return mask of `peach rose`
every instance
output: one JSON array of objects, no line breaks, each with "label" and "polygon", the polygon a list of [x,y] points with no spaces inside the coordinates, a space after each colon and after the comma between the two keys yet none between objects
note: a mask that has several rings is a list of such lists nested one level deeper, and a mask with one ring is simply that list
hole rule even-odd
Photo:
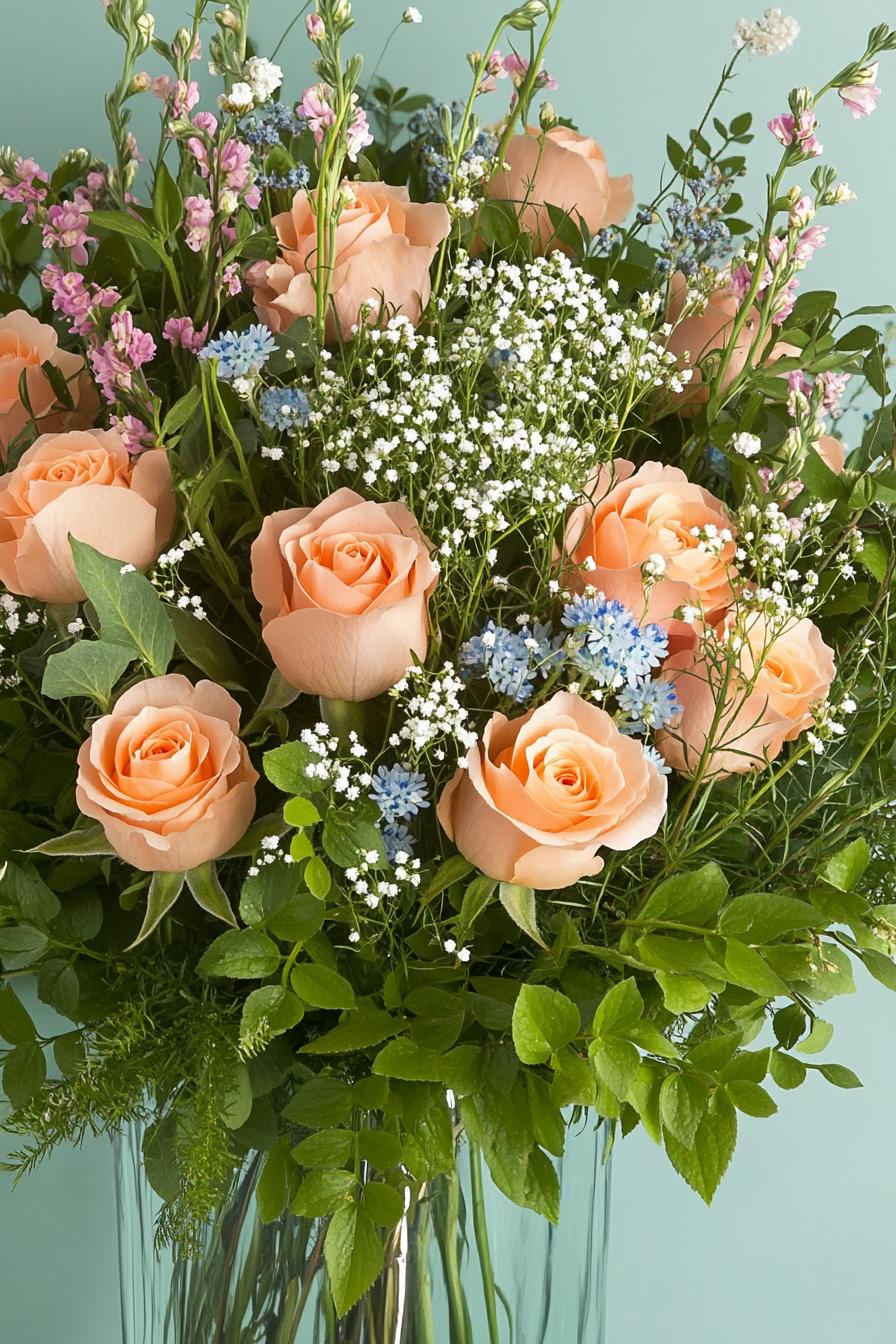
[{"label": "peach rose", "polygon": [[182,675],[172,674],[142,681],[122,694],[111,713],[95,722],[78,755],[77,804],[83,814],[99,821],[113,850],[126,862],[142,871],[182,872],[222,855],[241,839],[254,815],[256,772],[238,735],[240,706],[222,687],[205,679],[194,686]]},{"label": "peach rose", "polygon": [[[10,445],[32,419],[20,398],[19,388],[21,375],[25,371],[29,402],[39,429],[46,431],[58,429],[88,427],[93,423],[99,403],[82,356],[58,349],[58,336],[53,327],[42,323],[21,309],[0,317],[0,455],[5,460]],[[58,398],[41,366],[47,362],[53,364],[65,378],[75,405],[73,410],[48,415]]]},{"label": "peach rose", "polygon": [[648,759],[640,742],[619,732],[611,715],[576,695],[560,691],[542,706],[514,720],[496,712],[439,800],[436,813],[443,828],[463,856],[492,878],[544,890],[563,888],[601,871],[603,864],[597,849],[627,850],[656,833],[666,811],[666,780]]},{"label": "peach rose", "polygon": [[506,167],[493,176],[488,193],[491,198],[509,200],[522,206],[519,216],[522,229],[531,235],[538,251],[545,252],[563,246],[555,239],[556,230],[546,207],[549,203],[562,209],[576,221],[582,219],[592,235],[604,227],[620,224],[632,208],[634,199],[631,175],[613,178],[609,175],[603,150],[597,142],[566,127],[558,126],[545,133],[533,126],[511,139],[504,154]]},{"label": "peach rose", "polygon": [[836,475],[841,474],[845,463],[846,455],[846,449],[842,441],[832,435],[822,435],[815,445],[815,449],[824,464]]},{"label": "peach rose", "polygon": [[0,477],[0,580],[8,590],[47,602],[81,601],[85,595],[76,574],[68,534],[109,556],[144,569],[160,554],[173,529],[176,507],[167,455],[162,449],[149,451],[136,458],[130,457],[119,435],[111,431],[93,430],[43,435],[23,455],[14,470]]},{"label": "peach rose", "polygon": [[[718,615],[731,603],[735,541],[724,542],[714,554],[701,548],[691,529],[711,527],[735,531],[723,504],[701,486],[691,483],[680,469],[650,461],[637,469],[629,460],[619,459],[598,469],[585,491],[589,500],[572,511],[566,525],[564,546],[567,559],[584,570],[569,577],[579,588],[585,582],[627,606],[638,619],[660,623],[672,634],[687,635],[682,622],[672,620],[675,610],[685,604],[699,607],[708,615]],[[664,576],[646,588],[641,566],[654,554],[666,561]]]},{"label": "peach rose", "polygon": [[[726,673],[731,655],[728,639],[735,629],[733,615],[710,638],[716,647],[682,652],[667,659],[662,676],[674,682],[677,700],[683,709],[676,726],[658,733],[657,746],[668,763],[682,774],[696,773],[711,731],[713,736],[703,774],[718,777],[759,769],[778,755],[785,744],[814,724],[813,708],[826,699],[835,673],[833,653],[812,621],[802,618],[774,635],[763,616],[756,614],[737,630],[742,641],[726,684]],[[725,704],[713,730],[719,695],[724,694]]]},{"label": "peach rose", "polygon": [[286,680],[303,692],[355,702],[369,699],[395,684],[412,664],[414,655],[425,658],[428,642],[428,600],[438,580],[428,544],[410,511],[400,503],[377,504],[344,487],[316,507],[284,510],[267,517],[251,551],[253,591],[262,608],[263,637],[278,669]]},{"label": "peach rose", "polygon": [[[450,219],[444,203],[413,204],[405,187],[358,181],[345,188],[352,195],[336,226],[327,339],[348,338],[364,304],[373,305],[369,321],[378,322],[382,309],[404,313],[416,324],[430,296],[430,266],[438,246],[450,232]],[[281,250],[275,263],[256,262],[248,272],[259,317],[275,332],[285,331],[297,318],[313,316],[316,310],[315,271],[318,251],[316,218],[308,191],[297,192],[290,211],[275,216],[273,222]]]}]

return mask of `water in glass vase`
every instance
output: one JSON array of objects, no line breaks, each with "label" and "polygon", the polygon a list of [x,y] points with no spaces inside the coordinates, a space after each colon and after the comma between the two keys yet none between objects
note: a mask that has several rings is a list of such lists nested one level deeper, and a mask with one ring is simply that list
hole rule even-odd
[{"label": "water in glass vase", "polygon": [[115,1140],[123,1344],[603,1344],[610,1169],[602,1160],[605,1131],[586,1118],[569,1128],[564,1156],[554,1160],[560,1177],[561,1211],[557,1227],[510,1202],[495,1186],[477,1151],[461,1139],[457,1176],[439,1178],[413,1193],[404,1221],[390,1235],[385,1268],[376,1283],[344,1320],[336,1319],[321,1252],[324,1222],[287,1215],[266,1226],[257,1217],[254,1197],[261,1161],[249,1159],[241,1171],[227,1200],[207,1226],[197,1257],[186,1260],[155,1248],[155,1224],[161,1203],[145,1179],[141,1159],[142,1129],[134,1125]]}]

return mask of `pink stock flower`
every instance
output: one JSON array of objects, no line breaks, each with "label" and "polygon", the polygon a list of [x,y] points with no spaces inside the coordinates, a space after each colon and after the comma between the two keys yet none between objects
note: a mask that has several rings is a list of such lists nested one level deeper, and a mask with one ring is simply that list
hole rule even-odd
[{"label": "pink stock flower", "polygon": [[[509,76],[516,88],[520,87],[528,74],[530,61],[513,53],[502,59],[504,74]],[[537,75],[536,88],[543,89],[555,90],[559,87],[557,82],[543,67]]]},{"label": "pink stock flower", "polygon": [[186,231],[186,242],[188,247],[195,252],[201,251],[207,243],[210,235],[210,228],[214,213],[211,202],[207,197],[191,196],[185,199],[184,204],[185,212],[184,227]]},{"label": "pink stock flower", "polygon": [[44,247],[70,252],[74,263],[79,266],[85,266],[88,261],[86,242],[95,242],[96,239],[88,235],[88,217],[91,207],[85,193],[81,192],[80,198],[66,203],[50,206],[47,213],[47,222],[43,230],[43,241]]},{"label": "pink stock flower", "polygon": [[838,373],[829,369],[821,375],[823,390],[821,408],[824,413],[833,414],[837,409],[850,377],[849,373]]},{"label": "pink stock flower", "polygon": [[38,207],[43,204],[47,197],[48,176],[34,160],[18,157],[15,161],[12,178],[0,177],[0,199],[15,204],[24,204],[26,208],[24,217],[27,222],[33,221]]},{"label": "pink stock flower", "polygon": [[329,85],[319,84],[307,88],[297,108],[297,113],[305,118],[317,145],[321,144],[328,129],[335,124],[335,111],[331,103],[333,91]]},{"label": "pink stock flower", "polygon": [[156,351],[155,343],[149,334],[134,326],[132,315],[126,311],[113,314],[110,325],[111,338],[89,351],[89,358],[96,378],[107,401],[113,403],[118,400],[118,392],[132,390],[134,374],[145,364],[154,358]]},{"label": "pink stock flower", "polygon": [[208,332],[208,324],[197,330],[192,319],[186,316],[168,318],[163,329],[163,336],[175,348],[180,347],[189,353],[196,354],[203,348]]},{"label": "pink stock flower", "polygon": [[[497,86],[497,80],[507,78],[509,73],[502,55],[500,51],[496,50],[489,55],[486,66],[486,72],[477,90],[481,94],[493,92]],[[474,54],[477,58],[475,63],[478,63],[478,54]],[[471,61],[475,58],[471,56]]]},{"label": "pink stock flower", "polygon": [[787,402],[787,409],[791,417],[795,418],[800,411],[805,408],[807,401],[812,389],[812,384],[803,371],[799,370],[791,370],[787,376],[787,380],[789,391]]},{"label": "pink stock flower", "polygon": [[41,277],[42,286],[50,293],[53,309],[68,318],[73,333],[83,336],[92,334],[96,330],[95,310],[112,308],[120,301],[121,295],[117,289],[110,287],[103,288],[93,283],[88,286],[80,272],[65,272],[60,265],[50,264],[44,270]]},{"label": "pink stock flower", "polygon": [[793,260],[801,265],[807,264],[811,259],[815,251],[824,246],[826,241],[827,226],[812,225],[803,232],[797,241],[793,253]]},{"label": "pink stock flower", "polygon": [[347,133],[348,143],[348,157],[352,162],[356,162],[359,153],[373,143],[373,137],[369,130],[366,114],[362,107],[357,107],[355,111]]},{"label": "pink stock flower", "polygon": [[802,111],[796,120],[791,114],[781,114],[768,122],[768,128],[781,145],[786,147],[794,145],[798,147],[801,154],[807,157],[817,157],[824,151],[815,134],[817,123],[814,112],[807,108]]},{"label": "pink stock flower", "polygon": [[150,427],[137,417],[130,415],[120,417],[112,415],[111,420],[112,426],[121,438],[128,453],[133,456],[156,447],[156,442]]},{"label": "pink stock flower", "polygon": [[[200,60],[202,53],[202,43],[198,34],[193,41],[189,50],[187,50],[187,40],[181,40],[180,35],[176,35],[171,44],[173,53],[177,56],[183,56],[190,63]],[[185,39],[189,38],[189,34],[185,33]]]},{"label": "pink stock flower", "polygon": [[881,90],[875,83],[879,62],[875,63],[860,72],[861,76],[860,82],[841,88],[839,94],[845,106],[851,113],[855,120],[863,116],[870,116],[875,110]]},{"label": "pink stock flower", "polygon": [[164,74],[156,76],[151,79],[149,87],[152,95],[162,100],[167,100],[171,90],[171,78]]},{"label": "pink stock flower", "polygon": [[323,40],[325,33],[325,26],[322,17],[316,13],[307,15],[305,23],[307,37],[313,42],[317,43]]},{"label": "pink stock flower", "polygon": [[243,282],[239,267],[236,263],[232,263],[224,268],[221,277],[221,284],[230,297],[234,297],[241,293],[243,289]]},{"label": "pink stock flower", "polygon": [[218,122],[213,113],[206,111],[199,111],[193,118],[193,125],[202,132],[210,137],[214,137],[217,132],[218,126]]},{"label": "pink stock flower", "polygon": [[198,82],[179,79],[173,82],[167,75],[154,77],[149,88],[155,96],[171,103],[171,111],[175,117],[186,118],[199,101],[200,91]]}]

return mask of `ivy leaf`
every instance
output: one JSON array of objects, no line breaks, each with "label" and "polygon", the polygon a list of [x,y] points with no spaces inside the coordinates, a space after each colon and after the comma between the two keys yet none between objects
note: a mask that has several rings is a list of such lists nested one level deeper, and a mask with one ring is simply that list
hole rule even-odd
[{"label": "ivy leaf", "polygon": [[531,938],[538,946],[547,951],[547,946],[539,933],[536,917],[535,894],[533,889],[516,884],[502,882],[499,886],[499,899],[506,912],[517,926]]},{"label": "ivy leaf", "polygon": [[512,1035],[517,1056],[523,1063],[532,1065],[546,1062],[553,1053],[561,1050],[577,1036],[581,1029],[580,1013],[575,1004],[563,994],[547,986],[523,984],[513,1009],[512,1022]]},{"label": "ivy leaf", "polygon": [[324,1248],[324,1257],[338,1317],[344,1317],[376,1280],[384,1264],[384,1250],[380,1237],[372,1220],[355,1202],[336,1209],[328,1228]]},{"label": "ivy leaf", "polygon": [[143,923],[137,937],[127,950],[131,950],[145,940],[152,933],[180,896],[185,880],[185,873],[155,872],[152,877],[147,898],[147,907]]},{"label": "ivy leaf", "polygon": [[145,576],[137,570],[122,573],[122,562],[103,555],[92,547],[70,536],[69,540],[78,577],[100,620],[102,639],[109,643],[133,649],[136,655],[157,675],[164,674],[173,654],[175,642],[174,629],[159,595]]},{"label": "ivy leaf", "polygon": [[737,1135],[737,1121],[734,1105],[720,1088],[713,1094],[697,1127],[691,1146],[685,1146],[668,1129],[664,1133],[666,1151],[674,1167],[706,1203],[710,1204],[734,1152]]},{"label": "ivy leaf", "polygon": [[214,861],[209,861],[191,870],[186,873],[186,882],[196,902],[202,909],[235,928],[237,923],[228,898],[217,876],[216,867]]},{"label": "ivy leaf", "polygon": [[133,660],[134,654],[131,648],[101,640],[97,641],[80,640],[67,648],[50,656],[45,668],[41,686],[42,694],[53,700],[79,696],[90,698],[104,711],[108,708],[112,690]]},{"label": "ivy leaf", "polygon": [[277,945],[265,934],[258,930],[249,928],[228,931],[218,937],[207,949],[198,964],[196,969],[201,978],[264,979],[274,974],[280,966],[281,956]]}]

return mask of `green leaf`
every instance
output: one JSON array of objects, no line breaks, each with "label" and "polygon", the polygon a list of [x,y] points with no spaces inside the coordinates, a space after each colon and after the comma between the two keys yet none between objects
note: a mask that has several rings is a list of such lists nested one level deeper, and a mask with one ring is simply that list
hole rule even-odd
[{"label": "green leaf", "polygon": [[896,990],[896,964],[890,956],[872,949],[866,949],[861,954],[861,958],[866,968],[873,977],[887,988],[891,990]]},{"label": "green leaf", "polygon": [[25,924],[0,928],[0,962],[7,971],[25,969],[30,967],[40,960],[48,948],[48,937],[40,930],[30,925]]},{"label": "green leaf", "polygon": [[136,655],[157,675],[164,675],[173,653],[175,641],[174,630],[160,597],[144,574],[134,570],[122,574],[122,562],[103,555],[92,547],[69,537],[78,577],[100,620],[102,639],[109,643],[133,649]]},{"label": "green leaf", "polygon": [[835,1031],[832,1024],[823,1019],[816,1017],[813,1021],[809,1035],[796,1047],[801,1053],[810,1055],[822,1052],[830,1042]]},{"label": "green leaf", "polygon": [[174,233],[180,224],[184,208],[182,195],[165,162],[158,163],[153,192],[153,214],[161,235],[166,239]]},{"label": "green leaf", "polygon": [[283,1110],[284,1119],[309,1128],[339,1125],[350,1115],[353,1107],[353,1098],[350,1086],[338,1078],[320,1076],[311,1079],[301,1086]]},{"label": "green leaf", "polygon": [[188,609],[170,606],[165,610],[173,626],[177,645],[184,657],[209,678],[226,687],[245,690],[245,673],[229,640],[214,627],[208,619],[200,620]]},{"label": "green leaf", "polygon": [[549,1157],[538,1148],[533,1148],[528,1157],[525,1182],[524,1206],[531,1209],[555,1225],[559,1222],[560,1210],[560,1186],[557,1172]]},{"label": "green leaf", "polygon": [[304,1015],[303,1005],[296,996],[281,986],[274,985],[259,988],[251,992],[244,1002],[240,1025],[240,1044],[243,1049],[252,1050],[256,1041],[265,1044],[271,1039],[291,1029],[301,1021]]},{"label": "green leaf", "polygon": [[381,1050],[373,1061],[372,1070],[377,1075],[411,1081],[442,1081],[444,1074],[443,1057],[436,1051],[419,1045],[403,1036],[391,1041]]},{"label": "green leaf", "polygon": [[589,1106],[594,1104],[596,1093],[596,1079],[589,1062],[569,1048],[552,1055],[551,1065],[555,1073],[551,1086],[551,1094],[554,1101],[559,1107],[574,1104]]},{"label": "green leaf", "polygon": [[346,868],[357,864],[361,854],[371,851],[377,855],[377,862],[385,862],[385,850],[381,834],[375,825],[364,817],[334,809],[327,815],[322,834],[322,844],[327,855],[338,867]]},{"label": "green leaf", "polygon": [[304,872],[304,879],[309,889],[315,897],[324,900],[329,893],[332,885],[332,880],[329,870],[324,862],[318,856],[314,856],[307,862]]},{"label": "green leaf", "polygon": [[29,1014],[10,985],[6,985],[0,991],[0,1036],[11,1045],[16,1046],[33,1041],[36,1035],[36,1028]]},{"label": "green leaf", "polygon": [[2,1077],[3,1089],[12,1107],[18,1110],[28,1105],[38,1093],[43,1085],[46,1077],[46,1062],[42,1048],[35,1041],[16,1046],[7,1056],[4,1064]]},{"label": "green leaf", "polygon": [[327,1231],[324,1246],[324,1257],[338,1317],[344,1317],[372,1285],[381,1271],[384,1261],[384,1248],[373,1222],[356,1203],[339,1207],[333,1215]]},{"label": "green leaf", "polygon": [[177,1160],[176,1142],[177,1132],[177,1119],[174,1113],[169,1112],[162,1120],[147,1127],[142,1144],[142,1155],[145,1174],[151,1187],[160,1198],[167,1201],[175,1200],[181,1192],[181,1181]]},{"label": "green leaf", "polygon": [[548,1083],[537,1075],[534,1071],[528,1070],[525,1079],[531,1115],[533,1134],[536,1142],[556,1156],[562,1156],[565,1147],[566,1127],[562,1111],[553,1097]]},{"label": "green leaf", "polygon": [[51,655],[47,662],[41,684],[41,693],[52,700],[78,696],[90,698],[103,710],[107,710],[112,690],[133,660],[134,654],[131,648],[103,641],[79,640],[61,652]]},{"label": "green leaf", "polygon": [[679,1052],[677,1048],[659,1029],[653,1022],[642,1020],[626,1028],[622,1034],[628,1040],[637,1045],[640,1049],[667,1059],[675,1059],[679,1057]]},{"label": "green leaf", "polygon": [[97,823],[81,827],[66,834],[55,837],[29,849],[27,853],[58,857],[75,857],[108,856],[113,855],[114,851],[109,843],[101,826]]},{"label": "green leaf", "polygon": [[201,404],[202,398],[201,390],[196,385],[188,390],[186,394],[174,403],[166,414],[161,426],[161,437],[163,441],[173,436],[188,424]]},{"label": "green leaf", "polygon": [[227,895],[218,878],[214,861],[209,861],[186,872],[186,882],[195,900],[200,907],[218,919],[236,928],[237,921],[234,915]]},{"label": "green leaf", "polygon": [[411,1034],[417,1043],[437,1051],[444,1051],[454,1045],[463,1027],[466,1014],[466,995],[462,992],[449,992],[434,986],[421,986],[406,997],[404,1006],[416,1016],[411,1026]]},{"label": "green leaf", "polygon": [[736,1112],[731,1102],[722,1090],[717,1090],[712,1096],[695,1132],[692,1144],[686,1147],[669,1129],[664,1132],[666,1151],[675,1168],[706,1203],[710,1203],[729,1164],[736,1144],[737,1132]]},{"label": "green leaf", "polygon": [[277,789],[294,796],[300,796],[315,789],[318,783],[307,775],[307,766],[317,759],[303,742],[293,741],[284,744],[265,753],[263,759],[263,769],[267,778]]},{"label": "green leaf", "polygon": [[147,909],[139,934],[127,950],[131,950],[147,938],[152,933],[180,896],[185,880],[185,873],[156,872],[152,876],[147,899]]},{"label": "green leaf", "polygon": [[428,904],[435,896],[440,894],[455,883],[463,879],[472,870],[473,865],[461,855],[455,853],[442,863],[420,893],[420,904]]},{"label": "green leaf", "polygon": [[715,925],[715,918],[728,892],[728,882],[719,866],[711,861],[695,871],[674,875],[659,885],[649,898],[639,915],[639,921],[682,923],[703,926]]},{"label": "green leaf", "polygon": [[86,1059],[86,1053],[84,1043],[84,1036],[81,1030],[75,1030],[57,1037],[53,1045],[53,1053],[55,1062],[62,1076],[67,1078],[76,1076],[83,1069]]},{"label": "green leaf", "polygon": [[787,986],[764,960],[758,951],[735,939],[728,938],[725,947],[725,970],[728,977],[732,982],[756,993],[768,997],[774,997],[787,992]]},{"label": "green leaf", "polygon": [[280,966],[281,956],[276,944],[261,931],[249,928],[229,931],[219,936],[207,949],[195,969],[201,978],[263,979],[274,974]]},{"label": "green leaf", "polygon": [[870,860],[870,850],[865,837],[861,837],[837,851],[821,870],[824,879],[839,890],[848,892],[857,884]]},{"label": "green leaf", "polygon": [[221,1086],[218,1098],[221,1118],[229,1130],[236,1130],[242,1127],[251,1114],[253,1099],[250,1077],[247,1066],[241,1059],[235,1059],[231,1071],[225,1085]]},{"label": "green leaf", "polygon": [[847,1067],[832,1063],[817,1066],[818,1070],[826,1080],[838,1088],[849,1089],[861,1088],[863,1085],[857,1075]]},{"label": "green leaf", "polygon": [[502,882],[499,886],[499,898],[503,907],[515,924],[543,950],[548,950],[538,930],[536,915],[535,894],[533,889],[516,884]]},{"label": "green leaf", "polygon": [[664,1004],[668,1011],[677,1015],[702,1010],[710,1001],[714,991],[705,981],[693,976],[656,970],[655,977],[663,994]]},{"label": "green leaf", "polygon": [[594,1034],[602,1037],[622,1033],[642,1017],[644,1006],[643,1001],[634,980],[628,977],[611,988],[602,999],[595,1012],[592,1027]]},{"label": "green leaf", "polygon": [[293,943],[308,943],[321,928],[325,919],[326,911],[325,903],[309,892],[300,891],[287,898],[267,921],[271,933],[277,938]]},{"label": "green leaf", "polygon": [[57,898],[32,866],[7,862],[0,870],[0,904],[6,905],[24,921],[44,925],[58,917],[61,907]]},{"label": "green leaf", "polygon": [[360,1157],[379,1170],[386,1170],[401,1163],[403,1154],[401,1141],[396,1135],[386,1130],[371,1128],[362,1128],[358,1134],[358,1149]]},{"label": "green leaf", "polygon": [[308,1168],[325,1168],[338,1166],[347,1161],[354,1149],[355,1137],[352,1131],[339,1128],[320,1129],[298,1144],[292,1151],[293,1158],[301,1166]]},{"label": "green leaf", "polygon": [[307,1043],[302,1047],[300,1053],[315,1054],[343,1053],[369,1048],[401,1032],[405,1025],[402,1019],[394,1018],[384,1010],[370,1009],[363,1012],[356,1012],[323,1036]]},{"label": "green leaf", "polygon": [[310,1172],[306,1175],[290,1205],[291,1213],[307,1218],[322,1218],[334,1213],[340,1206],[351,1200],[357,1181],[353,1173],[342,1169],[324,1169]]},{"label": "green leaf", "polygon": [[296,797],[288,801],[285,805],[283,811],[284,820],[289,826],[301,828],[314,825],[321,821],[321,815],[314,803],[303,797]]},{"label": "green leaf", "polygon": [[762,893],[739,896],[727,906],[722,914],[719,925],[720,931],[724,934],[750,944],[770,942],[784,934],[789,932],[817,927],[819,922],[817,909],[805,902],[786,896]]},{"label": "green leaf", "polygon": [[805,1080],[807,1073],[807,1067],[803,1062],[786,1053],[779,1050],[773,1050],[770,1055],[769,1068],[772,1079],[782,1090],[792,1090],[800,1086]]},{"label": "green leaf", "polygon": [[91,228],[97,227],[108,232],[121,234],[128,237],[151,245],[158,242],[156,233],[143,221],[124,211],[116,211],[94,210],[91,214]]},{"label": "green leaf", "polygon": [[467,935],[471,932],[476,921],[480,915],[494,899],[497,883],[492,879],[481,876],[474,879],[465,890],[460,912],[456,921],[459,930],[463,935]]},{"label": "green leaf", "polygon": [[625,1040],[613,1036],[594,1038],[589,1047],[589,1051],[595,1071],[599,1079],[618,1099],[625,1100],[640,1068],[640,1056],[635,1045]]},{"label": "green leaf", "polygon": [[329,1009],[350,1009],[355,1007],[355,995],[350,983],[341,975],[327,967],[313,963],[295,964],[290,977],[292,987],[296,994],[308,1004],[318,1008]]},{"label": "green leaf", "polygon": [[688,1148],[692,1145],[700,1122],[707,1109],[709,1098],[708,1088],[700,1081],[687,1073],[674,1073],[666,1078],[660,1090],[659,1105],[660,1116],[665,1130],[672,1134],[679,1142]]},{"label": "green leaf", "polygon": [[77,972],[73,966],[62,960],[43,961],[38,970],[37,981],[37,989],[39,1000],[64,1016],[72,1018],[77,1008],[80,992],[80,987]]},{"label": "green leaf", "polygon": [[513,1009],[512,1022],[512,1035],[517,1056],[525,1064],[537,1064],[546,1062],[554,1052],[559,1051],[576,1037],[581,1029],[580,1013],[575,1004],[563,994],[546,986],[523,984]]},{"label": "green leaf", "polygon": [[725,1090],[729,1098],[736,1108],[745,1114],[755,1117],[769,1117],[777,1112],[777,1105],[767,1091],[759,1084],[745,1080],[736,1080],[725,1084]]},{"label": "green leaf", "polygon": [[263,1224],[270,1225],[282,1216],[286,1209],[289,1196],[291,1164],[288,1137],[282,1136],[267,1155],[256,1188],[256,1198],[258,1217]]},{"label": "green leaf", "polygon": [[374,1223],[385,1228],[392,1228],[400,1223],[404,1214],[404,1199],[401,1193],[394,1187],[381,1182],[366,1182],[362,1188],[361,1207]]}]

